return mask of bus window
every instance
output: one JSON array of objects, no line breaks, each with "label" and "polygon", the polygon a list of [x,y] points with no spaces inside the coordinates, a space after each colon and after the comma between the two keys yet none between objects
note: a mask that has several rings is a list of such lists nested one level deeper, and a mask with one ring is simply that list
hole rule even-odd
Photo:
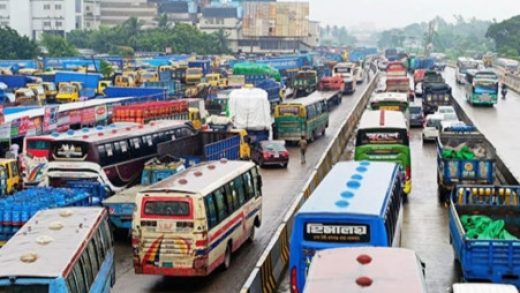
[{"label": "bus window", "polygon": [[144,205],[144,214],[148,216],[163,216],[174,217],[181,216],[183,217],[191,215],[190,214],[189,202],[179,201],[157,201],[147,200]]},{"label": "bus window", "polygon": [[219,221],[220,222],[224,220],[228,215],[227,208],[225,201],[224,194],[219,190],[218,190],[213,193],[215,197],[217,209],[217,213]]},{"label": "bus window", "polygon": [[214,198],[212,194],[208,195],[204,198],[205,207],[208,224],[208,228],[210,229],[217,225],[218,223],[217,214],[214,201]]},{"label": "bus window", "polygon": [[99,145],[97,146],[99,157],[99,162],[101,166],[104,166],[108,164],[107,156],[106,152],[105,145]]}]

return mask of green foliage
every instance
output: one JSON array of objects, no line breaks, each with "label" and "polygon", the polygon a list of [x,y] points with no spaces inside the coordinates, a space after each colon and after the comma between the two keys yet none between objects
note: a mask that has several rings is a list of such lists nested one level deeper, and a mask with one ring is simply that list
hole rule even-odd
[{"label": "green foliage", "polygon": [[31,59],[35,57],[40,53],[38,46],[35,42],[24,36],[20,36],[16,31],[8,27],[0,27],[0,38],[1,42],[0,49],[0,59]]},{"label": "green foliage", "polygon": [[55,34],[46,33],[42,35],[41,45],[47,49],[48,56],[55,57],[66,57],[78,55],[79,53],[74,45],[73,45],[63,37],[59,35]]},{"label": "green foliage", "polygon": [[[220,54],[229,53],[229,49],[227,45],[227,36],[223,30],[210,34],[202,32],[194,26],[186,24],[177,24],[173,27],[169,27],[167,17],[164,15],[159,18],[159,28],[146,30],[141,29],[142,23],[135,17],[129,19],[120,25],[112,28],[102,27],[98,30],[84,31],[74,31],[69,34],[69,41],[79,47],[86,48],[90,48],[100,53],[115,53],[120,51],[124,48],[124,53],[128,54],[139,51],[158,52],[164,52],[167,47],[172,48],[172,52],[177,53]],[[131,53],[128,48],[132,49]]]},{"label": "green foliage", "polygon": [[107,79],[111,77],[114,71],[112,65],[108,62],[102,59],[101,58],[100,67],[100,73]]},{"label": "green foliage", "polygon": [[357,39],[353,35],[349,34],[347,30],[344,26],[340,27],[336,26],[330,26],[328,25],[324,27],[320,27],[320,36],[322,45],[331,46],[353,46],[357,43]]},{"label": "green foliage", "polygon": [[419,49],[424,53],[424,48],[431,42],[433,51],[446,53],[449,56],[454,56],[469,55],[477,53],[485,53],[494,49],[493,41],[486,37],[486,32],[491,24],[491,21],[486,21],[478,20],[474,18],[466,20],[461,16],[455,16],[455,23],[450,23],[439,17],[435,18],[431,22],[434,28],[431,35],[429,35],[429,29],[430,23],[426,22],[412,24],[400,29],[393,29],[384,31],[379,33],[378,46],[382,48],[392,48],[396,47],[410,49],[412,48]]},{"label": "green foliage", "polygon": [[507,19],[499,23],[494,23],[489,27],[487,31],[486,36],[494,40],[495,41],[498,52],[510,58],[520,58],[520,15]]}]

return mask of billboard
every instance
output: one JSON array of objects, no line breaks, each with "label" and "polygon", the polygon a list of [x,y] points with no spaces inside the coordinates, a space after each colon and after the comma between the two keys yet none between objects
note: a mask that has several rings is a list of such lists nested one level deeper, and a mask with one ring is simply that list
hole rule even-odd
[{"label": "billboard", "polygon": [[247,37],[308,37],[309,33],[309,2],[246,2],[244,5],[243,28],[243,35]]}]

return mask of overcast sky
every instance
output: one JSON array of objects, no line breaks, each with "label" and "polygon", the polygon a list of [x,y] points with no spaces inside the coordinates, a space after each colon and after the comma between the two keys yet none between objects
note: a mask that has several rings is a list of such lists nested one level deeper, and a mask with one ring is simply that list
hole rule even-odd
[{"label": "overcast sky", "polygon": [[454,21],[453,14],[462,15],[466,18],[474,16],[480,19],[486,19],[491,20],[495,18],[499,21],[510,17],[516,15],[520,14],[520,0],[403,0],[309,0],[310,6],[310,19],[319,21],[323,24],[353,26],[358,26],[362,24],[368,24],[378,29],[384,29],[396,27],[401,27],[411,23],[430,20],[438,15],[449,21]]}]

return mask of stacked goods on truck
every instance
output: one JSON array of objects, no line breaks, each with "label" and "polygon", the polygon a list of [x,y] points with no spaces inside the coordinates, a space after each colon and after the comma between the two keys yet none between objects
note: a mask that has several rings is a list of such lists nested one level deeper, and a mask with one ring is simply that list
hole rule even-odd
[{"label": "stacked goods on truck", "polygon": [[453,129],[446,129],[439,134],[437,145],[437,172],[438,192],[439,200],[444,201],[448,200],[448,196],[456,184],[494,184],[496,169],[496,151],[492,144],[487,140],[483,134],[477,131],[473,126],[465,127],[456,127]]},{"label": "stacked goods on truck", "polygon": [[284,93],[283,88],[280,82],[278,82],[272,79],[267,79],[262,81],[261,81],[256,84],[256,87],[265,90],[268,94],[268,99],[271,104],[275,104],[280,102]]},{"label": "stacked goods on truck", "polygon": [[153,120],[167,119],[178,120],[188,120],[188,101],[180,100],[176,100],[174,101],[164,101],[150,102],[130,105],[122,106],[115,106],[112,111],[113,122],[127,122],[146,123]]},{"label": "stacked goods on truck", "polygon": [[228,103],[228,114],[232,121],[235,128],[244,129],[248,132],[249,137],[253,143],[256,142],[269,139],[272,129],[273,119],[271,115],[271,106],[268,99],[268,95],[266,91],[258,88],[244,88],[230,91]]},{"label": "stacked goods on truck", "polygon": [[87,192],[83,190],[58,188],[35,188],[33,189],[27,189],[16,193],[11,196],[0,199],[0,245],[4,244],[37,212],[41,210],[52,208],[75,206],[88,206],[92,205],[91,195]]},{"label": "stacked goods on truck", "polygon": [[103,205],[108,209],[111,223],[117,228],[122,229],[130,229],[132,222],[132,215],[135,208],[135,197],[142,189],[150,185],[158,182],[168,177],[178,173],[186,169],[183,161],[170,156],[165,156],[163,157],[154,158],[146,162],[141,177],[140,184],[121,191],[103,201]]},{"label": "stacked goods on truck", "polygon": [[390,62],[386,69],[386,91],[393,92],[402,92],[406,93],[411,94],[413,99],[413,93],[410,92],[410,83],[409,79],[407,75],[407,70],[405,66],[400,62]]},{"label": "stacked goods on truck", "polygon": [[444,79],[440,73],[432,70],[429,70],[425,72],[422,82],[423,111],[425,114],[429,114],[433,113],[437,110],[438,106],[451,105],[452,101],[451,95],[452,93],[451,87],[446,83]]},{"label": "stacked goods on truck", "polygon": [[476,185],[470,184],[468,185],[457,185],[453,190],[449,212],[450,241],[453,247],[456,265],[460,265],[463,279],[471,281],[475,280],[496,283],[508,283],[520,288],[520,186],[510,186]]}]

